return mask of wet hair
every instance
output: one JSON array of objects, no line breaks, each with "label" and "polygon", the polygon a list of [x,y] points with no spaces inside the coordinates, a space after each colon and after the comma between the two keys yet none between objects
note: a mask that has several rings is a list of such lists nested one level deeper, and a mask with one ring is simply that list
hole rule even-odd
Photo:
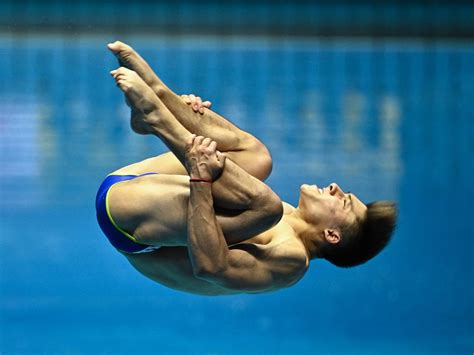
[{"label": "wet hair", "polygon": [[341,242],[337,244],[325,243],[321,248],[321,256],[330,262],[337,266],[346,268],[356,266],[366,262],[381,252],[389,243],[396,225],[397,211],[395,203],[388,201],[377,201],[367,204],[366,214],[362,219],[355,222],[350,226],[342,230],[342,238]]}]

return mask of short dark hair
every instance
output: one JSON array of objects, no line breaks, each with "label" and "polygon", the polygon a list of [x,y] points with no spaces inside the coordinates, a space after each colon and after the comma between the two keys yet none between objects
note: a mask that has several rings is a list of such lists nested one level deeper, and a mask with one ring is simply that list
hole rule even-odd
[{"label": "short dark hair", "polygon": [[381,252],[389,243],[396,225],[397,211],[395,203],[388,201],[376,201],[368,204],[365,216],[361,219],[342,231],[342,238],[341,243],[335,244],[325,243],[321,249],[321,256],[330,262],[337,266],[346,268],[356,266],[366,262]]}]

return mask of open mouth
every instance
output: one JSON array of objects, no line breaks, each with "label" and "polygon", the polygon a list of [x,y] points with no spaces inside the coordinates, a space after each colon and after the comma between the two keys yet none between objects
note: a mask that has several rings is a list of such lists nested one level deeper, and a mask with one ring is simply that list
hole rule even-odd
[{"label": "open mouth", "polygon": [[316,185],[312,185],[314,188],[318,190],[319,194],[322,194],[323,192],[323,190]]},{"label": "open mouth", "polygon": [[319,188],[318,186],[314,184],[315,185],[310,185],[304,184],[300,187],[305,188],[309,188],[317,191],[318,193],[322,195],[323,193],[323,189]]}]

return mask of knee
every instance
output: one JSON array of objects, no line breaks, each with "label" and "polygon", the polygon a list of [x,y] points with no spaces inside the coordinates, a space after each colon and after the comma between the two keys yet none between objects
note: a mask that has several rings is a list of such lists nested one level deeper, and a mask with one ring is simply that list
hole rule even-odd
[{"label": "knee", "polygon": [[258,140],[255,140],[252,145],[251,151],[252,153],[252,160],[256,169],[252,174],[254,176],[260,180],[263,181],[270,175],[273,168],[273,161],[270,153],[267,147],[263,143]]}]

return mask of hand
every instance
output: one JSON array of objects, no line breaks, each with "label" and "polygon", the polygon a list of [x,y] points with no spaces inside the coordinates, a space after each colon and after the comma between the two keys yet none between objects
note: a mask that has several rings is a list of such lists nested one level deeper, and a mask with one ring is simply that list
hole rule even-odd
[{"label": "hand", "polygon": [[201,97],[192,94],[188,95],[181,95],[181,97],[186,104],[190,105],[194,112],[199,112],[200,114],[204,114],[204,108],[210,109],[212,105],[213,104],[209,101],[202,101]]},{"label": "hand", "polygon": [[195,178],[208,179],[206,180],[214,181],[221,173],[224,167],[226,158],[226,155],[216,150],[217,146],[217,143],[209,138],[207,138],[193,134],[188,140],[186,145],[185,160],[185,165],[190,177]]}]

